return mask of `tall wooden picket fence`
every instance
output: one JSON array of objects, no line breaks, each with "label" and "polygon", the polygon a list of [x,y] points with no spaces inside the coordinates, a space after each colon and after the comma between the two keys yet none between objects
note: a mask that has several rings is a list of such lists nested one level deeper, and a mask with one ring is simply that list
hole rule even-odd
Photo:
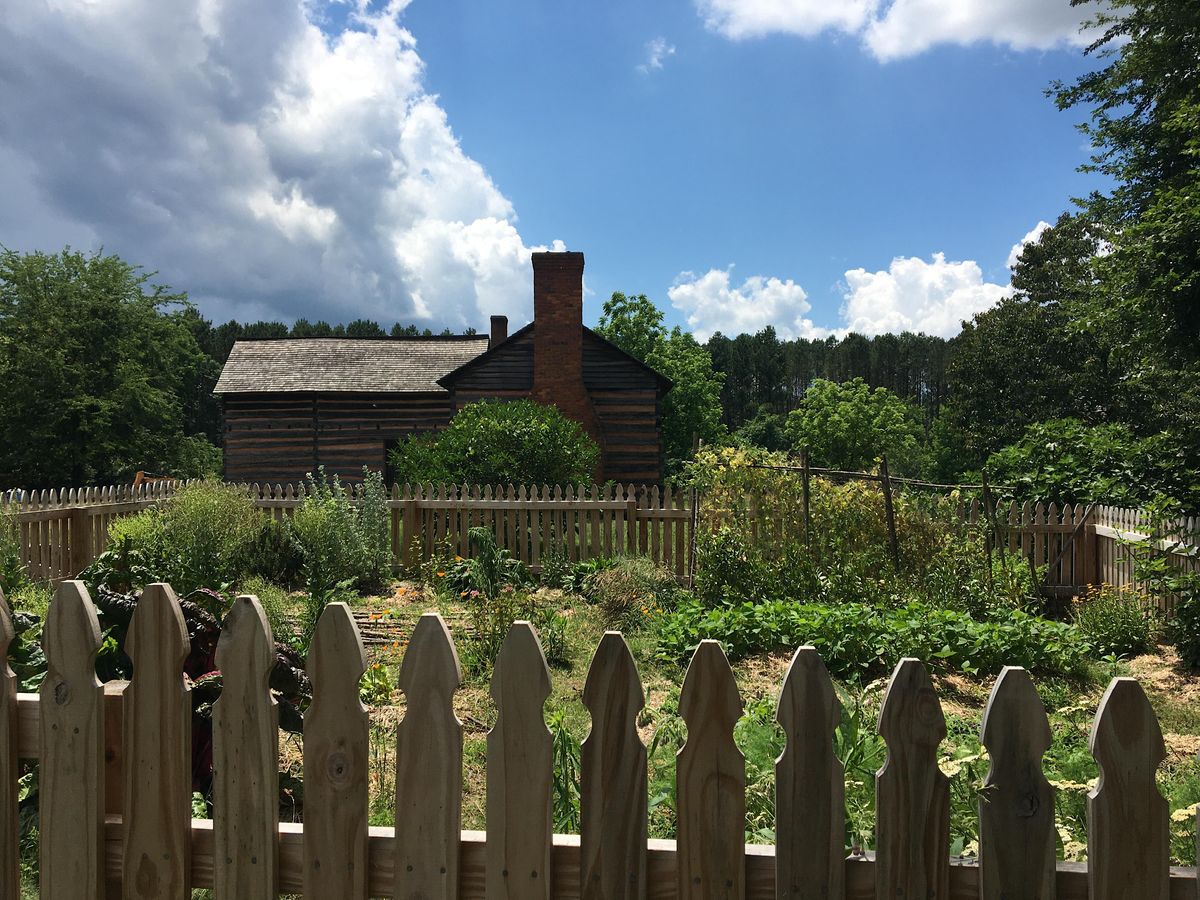
[{"label": "tall wooden picket fence", "polygon": [[[647,555],[682,579],[688,574],[692,520],[688,492],[655,485],[554,486],[546,485],[426,485],[393,485],[388,499],[393,557],[400,566],[412,567],[436,553],[470,556],[469,529],[482,526],[492,530],[498,545],[537,571],[551,559],[575,561],[625,554]],[[16,520],[24,561],[34,579],[55,581],[74,577],[108,547],[108,527],[114,519],[154,506],[175,493],[184,482],[160,482],[142,485],[41,492],[10,492],[0,497],[0,506]],[[305,485],[237,484],[267,514],[277,519],[290,515],[303,501]],[[348,485],[351,497],[361,497],[361,485]]]},{"label": "tall wooden picket fence", "polygon": [[[687,670],[678,705],[688,731],[676,764],[677,841],[647,840],[647,755],[636,725],[646,698],[631,653],[619,632],[603,635],[581,694],[593,722],[581,760],[581,835],[552,834],[552,745],[543,714],[552,679],[530,623],[514,622],[497,659],[491,690],[499,715],[487,739],[486,832],[461,831],[463,730],[452,708],[461,673],[450,632],[437,613],[419,619],[399,672],[408,710],[396,731],[394,824],[368,827],[369,722],[358,692],[367,657],[348,607],[332,603],[320,618],[308,662],[315,697],[304,718],[304,824],[278,823],[278,715],[267,684],[274,657],[270,627],[256,598],[238,597],[224,624],[217,652],[224,687],[214,709],[214,821],[191,819],[190,691],[182,670],[188,640],[178,601],[168,585],[150,585],[137,607],[126,646],[134,676],[123,692],[105,690],[93,672],[100,635],[96,612],[82,582],[60,583],[44,632],[49,671],[38,695],[19,694],[8,666],[0,664],[0,897],[17,897],[17,758],[40,759],[40,866],[42,898],[186,900],[192,888],[212,888],[218,900],[297,894],[320,899],[382,897],[439,900],[683,900],[766,900],[1075,898],[1097,900],[1195,900],[1196,869],[1169,868],[1168,811],[1154,781],[1165,751],[1157,720],[1136,679],[1114,678],[1098,707],[1089,745],[1102,774],[1088,798],[1088,864],[1058,863],[1055,852],[1053,789],[1042,773],[1041,758],[1051,741],[1046,712],[1026,671],[1007,667],[996,681],[980,730],[992,763],[979,807],[979,859],[949,857],[949,783],[937,763],[947,724],[928,673],[921,661],[905,658],[893,672],[878,720],[888,759],[876,776],[876,852],[845,856],[844,774],[833,750],[840,706],[821,658],[811,646],[798,649],[781,686],[777,716],[788,742],[776,765],[776,846],[746,845],[746,765],[733,737],[744,704],[719,643],[701,642]],[[12,640],[12,626],[0,603],[0,661]]]}]

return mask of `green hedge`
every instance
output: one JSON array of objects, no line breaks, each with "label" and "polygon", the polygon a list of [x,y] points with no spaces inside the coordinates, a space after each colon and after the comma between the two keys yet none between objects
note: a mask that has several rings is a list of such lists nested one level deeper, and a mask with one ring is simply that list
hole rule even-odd
[{"label": "green hedge", "polygon": [[658,625],[660,658],[685,663],[702,638],[718,639],[732,659],[763,652],[789,651],[805,643],[817,647],[832,675],[854,679],[885,674],[901,657],[918,657],[928,664],[973,674],[997,674],[1004,665],[1017,665],[1046,674],[1081,675],[1085,671],[1089,645],[1074,627],[1013,610],[1001,620],[978,622],[965,613],[913,603],[897,608],[880,608],[852,602],[836,606],[775,601],[756,604],[750,603],[710,609],[692,601],[663,616]]}]

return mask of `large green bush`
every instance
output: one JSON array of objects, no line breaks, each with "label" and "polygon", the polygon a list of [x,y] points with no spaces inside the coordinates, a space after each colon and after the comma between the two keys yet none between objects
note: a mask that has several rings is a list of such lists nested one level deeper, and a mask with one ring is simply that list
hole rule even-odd
[{"label": "large green bush", "polygon": [[914,656],[932,664],[973,674],[997,674],[1004,665],[1017,665],[1049,674],[1079,675],[1085,671],[1089,646],[1076,628],[1014,610],[998,621],[978,622],[967,614],[913,603],[889,610],[858,603],[831,605],[773,601],[709,609],[696,602],[686,603],[660,620],[658,652],[663,659],[683,663],[703,638],[719,639],[732,659],[764,652],[787,652],[803,644],[815,645],[832,675],[847,678],[875,677],[888,671],[901,657]]},{"label": "large green bush", "polygon": [[522,399],[517,401],[483,400],[464,406],[441,433],[406,438],[391,453],[390,460],[396,481],[409,483],[446,482],[473,484],[544,484],[559,485],[589,483],[594,479],[600,456],[599,448],[577,423],[565,417],[557,408]]},{"label": "large green bush", "polygon": [[1140,437],[1128,425],[1117,423],[1090,425],[1074,419],[1059,419],[1030,425],[1017,442],[991,455],[987,468],[995,482],[1015,486],[1018,496],[1050,502],[1100,502],[1137,507],[1159,495],[1169,496],[1191,509],[1200,508],[1200,484],[1187,464],[1189,451],[1178,438],[1164,432]]},{"label": "large green bush", "polygon": [[236,583],[245,573],[247,554],[262,527],[262,514],[243,490],[211,480],[189,483],[159,506],[113,522],[109,530],[109,542],[112,550],[90,568],[92,578],[105,582],[108,572],[123,559],[135,559],[137,570],[129,587],[140,586],[152,580],[169,581],[180,595],[186,595],[200,588],[218,589]]},{"label": "large green bush", "polygon": [[860,377],[841,383],[817,378],[807,390],[798,408],[789,413],[784,430],[794,449],[809,448],[813,465],[845,470],[861,471],[873,468],[880,456],[886,453],[894,474],[914,473],[920,468],[922,435],[917,408],[885,388],[871,389]]}]

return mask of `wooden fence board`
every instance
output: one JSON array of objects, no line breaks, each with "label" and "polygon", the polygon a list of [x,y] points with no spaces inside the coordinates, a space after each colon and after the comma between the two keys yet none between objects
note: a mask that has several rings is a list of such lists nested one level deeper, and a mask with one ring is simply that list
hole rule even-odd
[{"label": "wooden fence board", "polygon": [[1054,896],[1055,860],[1054,793],[1042,770],[1042,757],[1051,744],[1051,732],[1045,710],[1025,668],[1005,667],[992,689],[981,727],[981,743],[988,749],[990,767],[979,803],[980,833],[980,875],[982,900],[1051,900]]},{"label": "wooden fence board", "polygon": [[945,718],[925,666],[917,659],[905,658],[896,665],[880,710],[878,729],[887,744],[887,760],[876,776],[876,801],[877,889],[880,897],[924,898],[942,900],[948,897],[949,819],[949,781],[938,767],[937,750],[946,733]]},{"label": "wooden fence board", "polygon": [[491,695],[497,707],[497,722],[487,735],[487,894],[490,900],[549,900],[551,893],[550,853],[552,829],[552,738],[544,720],[544,704],[551,690],[549,671],[535,629],[529,621],[514,622],[506,636],[497,659],[491,685]]},{"label": "wooden fence board", "polygon": [[304,895],[312,897],[364,900],[367,896],[368,716],[359,696],[359,684],[367,664],[361,638],[349,607],[344,603],[330,603],[319,618],[307,662],[314,695],[304,719],[305,737],[303,776],[305,790]]},{"label": "wooden fence board", "polygon": [[1100,768],[1100,780],[1088,796],[1088,844],[1089,878],[1092,900],[1167,900],[1169,895],[1168,872],[1170,839],[1167,802],[1160,794],[1155,780],[1157,767],[1165,758],[1165,747],[1157,719],[1139,683],[1133,678],[1113,678],[1099,704],[1088,746]]},{"label": "wooden fence board", "polygon": [[796,650],[784,680],[777,707],[777,718],[784,731],[786,746],[776,762],[776,843],[778,900],[840,900],[844,894],[844,771],[834,752],[833,737],[840,718],[840,709],[828,672],[815,647],[805,646]]},{"label": "wooden fence board", "polygon": [[676,775],[678,854],[678,897],[694,900],[742,900],[745,896],[744,832],[746,775],[744,758],[733,739],[733,729],[744,708],[731,669],[719,642],[706,639],[699,644],[688,667],[680,694],[679,711],[687,726],[687,741],[677,754]]},{"label": "wooden fence board", "polygon": [[461,814],[463,737],[461,723],[453,711],[453,694],[462,681],[461,667],[446,624],[438,613],[427,613],[419,619],[400,668],[399,685],[406,698],[406,712],[396,731],[395,813],[395,900],[458,900],[458,846]]},{"label": "wooden fence board", "polygon": [[279,814],[278,772],[279,768],[278,708],[270,693],[269,680],[276,659],[270,625],[256,596],[241,596],[235,600],[225,620],[216,651],[216,663],[222,674],[222,690],[213,707],[215,856],[214,884],[217,898],[270,897],[277,895],[277,837]]},{"label": "wooden fence board", "polygon": [[647,788],[647,754],[637,730],[637,716],[646,701],[634,659],[621,633],[609,631],[602,637],[592,661],[581,698],[591,713],[591,730],[581,749],[581,893],[583,900],[644,900],[646,893]]},{"label": "wooden fence board", "polygon": [[192,791],[190,689],[183,674],[183,663],[190,645],[178,598],[168,584],[147,585],[134,612],[124,647],[133,664],[133,676],[124,693],[124,738],[127,757],[125,811],[127,823],[122,895],[128,900],[191,900],[190,828]]},{"label": "wooden fence board", "polygon": [[40,691],[41,731],[39,795],[41,897],[77,897],[94,900],[104,897],[104,780],[103,689],[95,674],[95,661],[101,638],[97,613],[82,582],[68,580],[59,585],[48,612],[43,635],[48,671]]}]

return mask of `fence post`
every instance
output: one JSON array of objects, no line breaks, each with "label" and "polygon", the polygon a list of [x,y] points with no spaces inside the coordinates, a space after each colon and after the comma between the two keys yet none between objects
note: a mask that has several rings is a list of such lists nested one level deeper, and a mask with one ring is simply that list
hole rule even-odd
[{"label": "fence post", "polygon": [[92,561],[92,550],[93,546],[92,531],[92,519],[86,506],[81,505],[73,508],[70,513],[70,523],[69,527],[70,539],[69,565],[71,578],[76,578]]},{"label": "fence post", "polygon": [[419,530],[419,500],[412,496],[406,491],[406,495],[403,505],[403,516],[401,557],[406,574],[411,572],[420,561],[416,557],[418,551],[414,546],[414,539]]},{"label": "fence post", "polygon": [[808,448],[804,447],[800,450],[802,473],[802,496],[803,516],[804,536],[806,547],[811,547],[810,486],[810,461]]},{"label": "fence post", "polygon": [[886,455],[885,453],[880,460],[880,475],[885,507],[885,513],[887,522],[889,546],[895,571],[900,572],[900,561],[892,495]]}]

